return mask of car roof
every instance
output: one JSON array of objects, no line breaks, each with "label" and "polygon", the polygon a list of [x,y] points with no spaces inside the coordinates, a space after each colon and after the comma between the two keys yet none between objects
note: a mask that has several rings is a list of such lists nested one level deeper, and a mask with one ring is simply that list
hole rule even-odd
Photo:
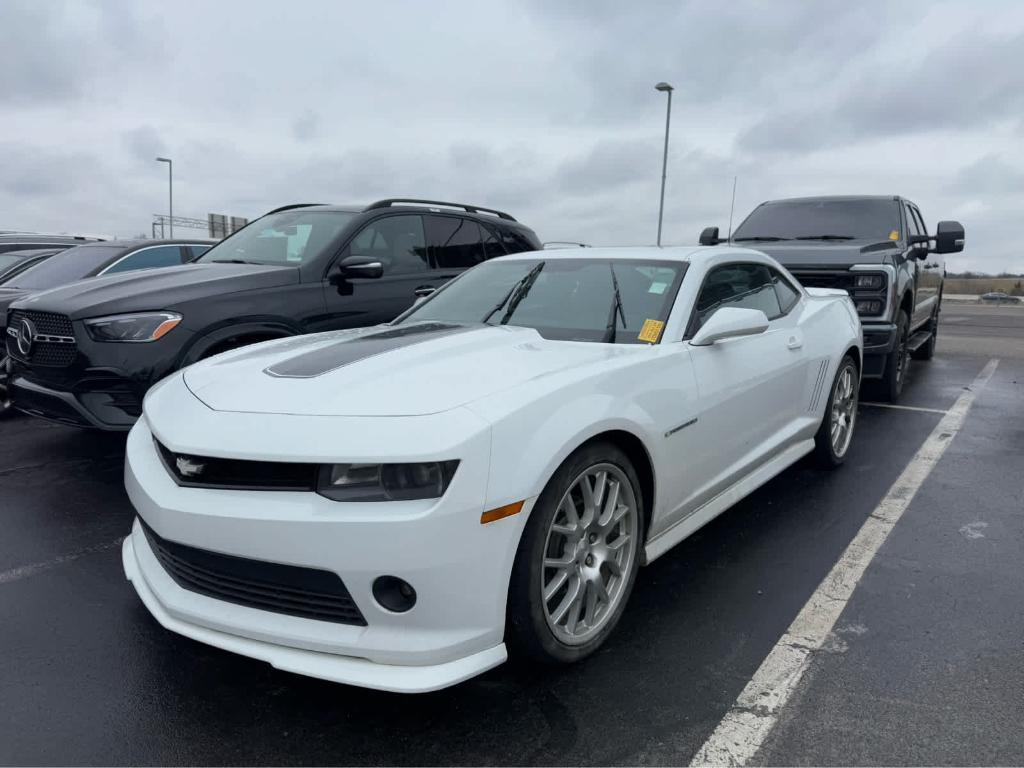
[{"label": "car roof", "polygon": [[272,210],[267,214],[295,210],[310,210],[359,214],[373,214],[391,212],[424,212],[457,215],[516,229],[531,231],[529,227],[513,218],[503,218],[487,209],[468,210],[459,208],[459,204],[425,201],[419,204],[398,202],[385,206],[351,204],[347,205],[329,204],[297,204]]},{"label": "car roof", "polygon": [[695,263],[723,255],[756,255],[759,260],[765,258],[763,253],[749,248],[719,245],[715,246],[615,246],[529,251],[505,255],[492,260],[504,261],[541,258],[545,260],[594,259],[612,259],[654,261],[675,261],[685,263]]},{"label": "car roof", "polygon": [[8,251],[2,254],[4,256],[18,256],[31,257],[51,255],[61,252],[67,249],[48,249],[45,248],[41,249],[34,249],[16,250]]},{"label": "car roof", "polygon": [[83,243],[78,248],[112,247],[127,251],[141,247],[147,247],[167,245],[188,245],[193,244],[212,245],[219,241],[203,238],[187,239],[183,238],[167,239],[151,239],[139,238],[137,239],[113,240],[98,242]]},{"label": "car roof", "polygon": [[866,201],[870,200],[881,201],[896,201],[904,199],[896,195],[823,195],[821,196],[813,196],[774,199],[766,201],[761,205],[767,204],[801,202],[806,202],[827,201],[831,202],[854,201]]}]

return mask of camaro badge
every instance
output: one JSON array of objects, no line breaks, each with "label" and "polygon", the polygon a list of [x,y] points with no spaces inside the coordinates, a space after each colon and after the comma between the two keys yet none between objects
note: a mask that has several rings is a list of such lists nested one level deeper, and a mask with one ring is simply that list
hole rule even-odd
[{"label": "camaro badge", "polygon": [[195,477],[201,474],[205,467],[205,464],[193,461],[189,458],[185,456],[178,456],[175,461],[177,469],[181,476],[188,478]]}]

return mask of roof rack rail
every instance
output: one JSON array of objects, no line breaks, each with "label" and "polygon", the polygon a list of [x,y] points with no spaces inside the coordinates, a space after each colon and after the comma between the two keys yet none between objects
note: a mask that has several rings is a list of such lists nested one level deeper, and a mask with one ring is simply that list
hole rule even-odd
[{"label": "roof rack rail", "polygon": [[321,203],[297,203],[283,206],[274,209],[265,214],[266,215],[272,214],[289,210],[314,206],[325,205]]},{"label": "roof rack rail", "polygon": [[542,244],[543,248],[548,250],[572,248],[587,248],[592,247],[588,244],[577,241],[548,241],[543,243]]},{"label": "roof rack rail", "polygon": [[367,206],[364,210],[367,211],[375,209],[390,207],[397,204],[435,205],[461,209],[471,213],[483,212],[493,214],[502,219],[514,222],[518,221],[508,213],[498,210],[479,206],[448,202],[423,199],[414,199],[392,198],[377,201]]}]

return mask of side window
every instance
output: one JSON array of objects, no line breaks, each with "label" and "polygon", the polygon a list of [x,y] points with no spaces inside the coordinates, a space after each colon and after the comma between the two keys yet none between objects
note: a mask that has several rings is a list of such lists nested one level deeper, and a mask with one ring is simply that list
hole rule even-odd
[{"label": "side window", "polygon": [[782,314],[778,297],[767,267],[757,264],[733,264],[717,267],[708,274],[697,300],[695,319],[688,332],[688,336],[697,331],[720,307],[731,307],[762,310],[769,319],[778,317]]},{"label": "side window", "polygon": [[523,235],[511,229],[507,229],[503,227],[500,232],[502,243],[509,254],[536,250],[536,247]]},{"label": "side window", "polygon": [[924,222],[923,223],[923,218],[919,210],[915,207],[910,207],[917,225],[919,229],[922,234],[927,234],[928,232],[927,228]]},{"label": "side window", "polygon": [[195,260],[204,253],[212,246],[208,244],[193,244],[188,247],[191,253],[190,260]]},{"label": "side window", "polygon": [[182,248],[176,245],[145,248],[128,256],[102,272],[103,275],[136,270],[179,265],[183,263]]},{"label": "side window", "polygon": [[782,314],[788,313],[798,301],[801,294],[789,281],[774,269],[770,269],[771,278],[774,285]]},{"label": "side window", "polygon": [[502,245],[497,235],[491,230],[485,226],[481,225],[481,229],[484,234],[483,246],[484,250],[484,258],[489,259],[504,255],[506,254],[506,250]]},{"label": "side window", "polygon": [[923,234],[917,219],[913,214],[912,210],[909,206],[905,204],[904,207],[905,216],[908,230],[907,234],[916,235]]},{"label": "side window", "polygon": [[452,216],[426,216],[426,223],[428,238],[433,254],[434,265],[440,269],[459,269],[471,267],[481,262],[484,258],[481,227],[475,220]]},{"label": "side window", "polygon": [[349,254],[353,256],[364,256],[379,260],[383,264],[385,274],[407,274],[428,270],[427,251],[422,217],[418,215],[395,215],[378,219],[365,226],[356,236],[349,247]]}]

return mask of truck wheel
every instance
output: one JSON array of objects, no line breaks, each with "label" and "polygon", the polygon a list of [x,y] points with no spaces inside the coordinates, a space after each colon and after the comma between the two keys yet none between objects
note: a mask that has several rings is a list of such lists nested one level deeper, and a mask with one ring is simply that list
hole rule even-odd
[{"label": "truck wheel", "polygon": [[901,310],[899,314],[897,325],[897,339],[893,349],[885,358],[885,373],[880,383],[882,398],[890,402],[897,402],[902,392],[906,378],[910,360],[908,352],[909,328],[909,318],[906,312]]},{"label": "truck wheel", "polygon": [[931,336],[927,342],[911,353],[911,357],[915,360],[931,360],[934,356],[936,346],[939,321],[939,314],[937,308],[929,322],[928,330],[931,332]]},{"label": "truck wheel", "polygon": [[844,463],[853,434],[857,413],[859,386],[859,371],[853,358],[848,355],[841,362],[833,383],[822,422],[815,436],[815,457],[820,466],[827,468],[835,468]]}]

